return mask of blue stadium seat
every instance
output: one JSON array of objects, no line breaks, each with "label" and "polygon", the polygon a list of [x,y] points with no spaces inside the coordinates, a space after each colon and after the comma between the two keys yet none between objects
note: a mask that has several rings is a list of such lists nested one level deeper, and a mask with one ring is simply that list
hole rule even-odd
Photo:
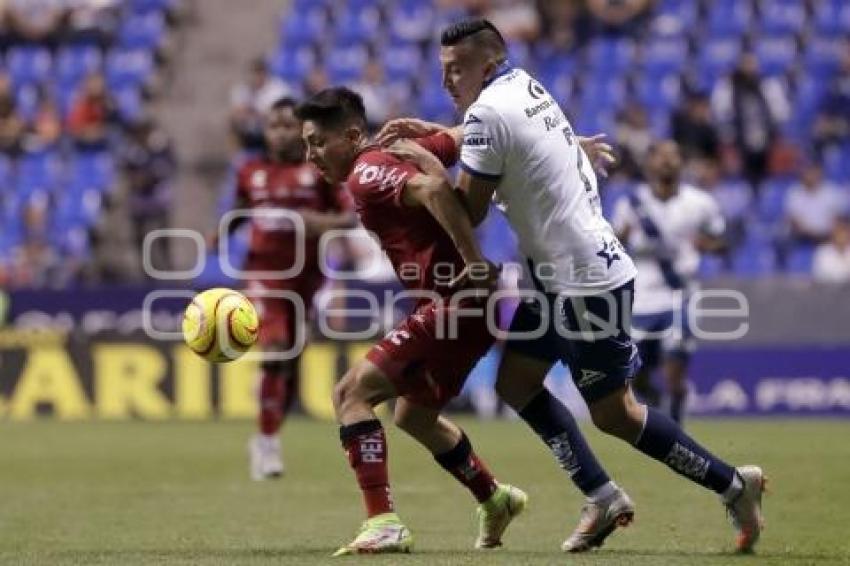
[{"label": "blue stadium seat", "polygon": [[124,20],[119,31],[120,45],[127,49],[138,49],[155,50],[161,45],[166,33],[166,25],[163,13],[156,11],[151,11],[146,13],[134,15]]},{"label": "blue stadium seat", "polygon": [[701,279],[710,279],[715,278],[721,275],[725,272],[724,260],[716,255],[710,254],[703,254],[700,259],[700,262],[698,270],[698,277]]},{"label": "blue stadium seat", "polygon": [[295,48],[308,45],[312,46],[324,37],[328,26],[326,9],[322,6],[317,4],[302,11],[293,10],[282,20],[280,29],[281,45],[287,48]]},{"label": "blue stadium seat", "polygon": [[11,78],[16,84],[43,83],[49,78],[52,68],[52,57],[47,47],[24,46],[26,47],[14,47],[9,50],[6,60],[7,70]]},{"label": "blue stadium seat", "polygon": [[806,12],[804,0],[769,0],[771,1],[761,3],[761,16],[760,29],[761,33],[774,35],[791,34],[798,34],[803,28],[806,21]]},{"label": "blue stadium seat", "polygon": [[16,109],[18,113],[25,121],[30,122],[33,120],[36,114],[38,105],[38,93],[39,85],[32,83],[21,83],[14,89],[15,93]]},{"label": "blue stadium seat", "polygon": [[282,46],[271,58],[268,63],[269,67],[271,73],[283,79],[294,83],[302,81],[316,65],[317,60],[317,56],[313,47],[307,44],[299,46]]},{"label": "blue stadium seat", "polygon": [[773,274],[776,270],[777,264],[776,252],[772,245],[767,244],[765,245],[746,245],[742,247],[733,254],[732,264],[734,273],[742,277],[761,277]]},{"label": "blue stadium seat", "polygon": [[812,271],[813,261],[815,249],[813,246],[805,245],[795,245],[788,255],[785,266],[788,273],[799,275],[811,275]]},{"label": "blue stadium seat", "polygon": [[663,0],[657,3],[653,20],[651,26],[653,34],[657,36],[680,36],[690,31],[697,22],[698,16],[698,3],[690,0]]},{"label": "blue stadium seat", "polygon": [[67,230],[73,227],[80,226],[91,227],[97,222],[102,211],[103,194],[95,188],[81,188],[77,190],[64,192],[57,197],[57,204],[53,218],[54,227],[58,230]]},{"label": "blue stadium seat", "polygon": [[698,53],[698,64],[700,75],[709,84],[713,84],[720,77],[728,73],[735,65],[742,51],[742,43],[739,37],[709,37],[702,41]]},{"label": "blue stadium seat", "polygon": [[820,0],[814,3],[814,31],[816,37],[832,37],[850,33],[850,4],[843,0]]},{"label": "blue stadium seat", "polygon": [[708,31],[710,35],[724,37],[740,37],[751,28],[753,21],[753,12],[751,3],[746,0],[717,0],[709,4],[708,23]]},{"label": "blue stadium seat", "polygon": [[105,69],[107,81],[110,88],[116,89],[128,86],[143,86],[152,75],[154,68],[154,62],[151,53],[143,49],[130,50],[112,49],[107,57]]},{"label": "blue stadium seat", "polygon": [[434,24],[436,13],[431,0],[399,0],[389,10],[386,20],[389,30],[389,35],[392,42],[419,42],[429,39],[435,28]]},{"label": "blue stadium seat", "polygon": [[325,56],[325,67],[329,79],[332,84],[336,84],[350,82],[359,79],[368,60],[368,48],[364,45],[344,45],[335,45]]},{"label": "blue stadium seat", "polygon": [[780,221],[784,218],[785,210],[785,202],[786,196],[793,182],[792,180],[783,178],[774,178],[764,181],[757,203],[759,217],[765,222],[772,223],[776,223]]},{"label": "blue stadium seat", "polygon": [[358,9],[350,7],[335,14],[334,38],[337,45],[355,45],[368,43],[376,38],[379,34],[380,14],[376,7],[366,7]]},{"label": "blue stadium seat", "polygon": [[124,85],[118,88],[112,90],[112,94],[114,98],[118,113],[121,119],[126,123],[132,123],[142,116],[143,110],[143,101],[139,87],[132,85]]},{"label": "blue stadium seat", "polygon": [[582,80],[581,98],[582,112],[590,112],[606,111],[611,112],[621,107],[626,99],[626,85],[621,76],[617,75],[589,75]]},{"label": "blue stadium seat", "polygon": [[139,14],[145,14],[151,12],[161,12],[175,8],[178,0],[130,0],[127,2],[132,12]]},{"label": "blue stadium seat", "polygon": [[633,66],[635,57],[635,43],[629,38],[610,39],[606,38],[593,40],[590,44],[587,51],[587,62],[592,73],[621,73],[627,71]]},{"label": "blue stadium seat", "polygon": [[756,43],[755,52],[759,62],[761,71],[764,76],[771,76],[782,75],[788,73],[796,62],[798,43],[796,39],[793,35],[762,36]]},{"label": "blue stadium seat", "polygon": [[682,71],[688,61],[688,47],[687,40],[683,37],[664,37],[652,39],[643,49],[642,66],[646,72],[655,75],[667,74]]},{"label": "blue stadium seat", "polygon": [[390,43],[381,50],[382,63],[387,79],[411,79],[421,73],[423,58],[422,51],[418,45],[410,43]]},{"label": "blue stadium seat", "polygon": [[454,122],[456,113],[454,105],[448,95],[439,84],[432,84],[423,88],[420,94],[418,102],[419,109],[422,114],[424,119],[445,124],[450,124]]},{"label": "blue stadium seat", "polygon": [[668,112],[675,108],[679,102],[681,91],[681,80],[679,75],[674,73],[667,74],[647,72],[638,76],[635,82],[635,96],[650,112],[663,111]]},{"label": "blue stadium seat", "polygon": [[836,71],[839,66],[845,43],[843,38],[839,37],[814,37],[808,42],[804,57],[804,64],[808,71],[815,74],[823,80],[828,76]]},{"label": "blue stadium seat", "polygon": [[76,151],[69,164],[69,177],[71,185],[76,187],[93,188],[102,191],[109,191],[115,185],[115,164],[113,155],[107,151]]},{"label": "blue stadium seat", "polygon": [[25,152],[17,161],[17,190],[19,194],[25,197],[39,191],[51,192],[61,184],[63,172],[61,159],[57,153],[50,151]]},{"label": "blue stadium seat", "polygon": [[103,62],[101,51],[97,47],[86,45],[64,47],[59,50],[56,60],[56,76],[60,84],[72,88],[80,83],[83,78],[92,73],[101,70]]}]

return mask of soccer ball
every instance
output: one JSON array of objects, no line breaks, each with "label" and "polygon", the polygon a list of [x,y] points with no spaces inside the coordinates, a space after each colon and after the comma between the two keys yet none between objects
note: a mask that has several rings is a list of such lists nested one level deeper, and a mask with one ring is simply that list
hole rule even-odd
[{"label": "soccer ball", "polygon": [[233,361],[245,353],[256,341],[258,335],[259,321],[257,313],[251,302],[242,294],[234,290],[226,288],[213,288],[196,295],[186,308],[182,324],[182,329],[185,342],[195,353],[211,362],[219,363]]}]

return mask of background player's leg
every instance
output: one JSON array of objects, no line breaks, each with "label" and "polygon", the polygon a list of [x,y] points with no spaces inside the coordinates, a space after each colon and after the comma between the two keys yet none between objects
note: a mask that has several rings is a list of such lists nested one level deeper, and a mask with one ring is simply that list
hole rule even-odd
[{"label": "background player's leg", "polygon": [[464,432],[455,424],[440,414],[437,410],[416,405],[403,398],[399,398],[396,404],[394,418],[396,425],[426,447],[433,455],[438,464],[469,490],[479,503],[483,503],[491,497],[497,487],[496,481],[486,466],[477,456]]},{"label": "background player's leg", "polygon": [[662,372],[665,382],[665,386],[668,398],[667,402],[670,419],[681,425],[683,418],[683,414],[688,392],[687,385],[687,363],[684,357],[678,356],[667,356],[662,367]]},{"label": "background player's leg", "polygon": [[587,444],[575,420],[567,408],[543,386],[543,381],[554,363],[528,356],[507,348],[504,353],[499,367],[496,388],[499,394],[539,436],[550,449],[561,467],[568,472],[575,485],[589,498],[604,498],[611,494],[615,487]]}]

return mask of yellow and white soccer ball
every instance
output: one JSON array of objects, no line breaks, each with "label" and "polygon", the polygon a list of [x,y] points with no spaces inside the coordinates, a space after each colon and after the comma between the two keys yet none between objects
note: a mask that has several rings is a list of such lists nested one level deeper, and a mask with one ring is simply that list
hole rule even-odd
[{"label": "yellow and white soccer ball", "polygon": [[259,319],[253,304],[242,294],[229,288],[213,288],[200,293],[194,297],[186,309],[183,320],[182,329],[185,342],[195,353],[211,362],[219,363],[232,361],[240,357],[253,346],[257,339],[259,327]]}]

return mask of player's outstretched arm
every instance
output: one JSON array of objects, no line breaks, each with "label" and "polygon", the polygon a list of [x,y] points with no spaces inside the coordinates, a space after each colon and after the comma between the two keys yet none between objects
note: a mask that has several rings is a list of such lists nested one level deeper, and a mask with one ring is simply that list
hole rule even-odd
[{"label": "player's outstretched arm", "polygon": [[429,122],[414,118],[400,118],[387,122],[378,133],[375,139],[377,143],[385,147],[389,146],[395,142],[402,139],[413,139],[427,136],[442,132],[449,134],[453,139],[457,147],[460,148],[462,141],[462,126],[447,127],[437,123]]},{"label": "player's outstretched arm", "polygon": [[438,222],[452,239],[460,254],[466,264],[486,262],[478,245],[471,222],[466,212],[454,193],[453,189],[444,176],[438,176],[420,173],[407,180],[402,197],[402,202],[408,206],[424,206]]}]

